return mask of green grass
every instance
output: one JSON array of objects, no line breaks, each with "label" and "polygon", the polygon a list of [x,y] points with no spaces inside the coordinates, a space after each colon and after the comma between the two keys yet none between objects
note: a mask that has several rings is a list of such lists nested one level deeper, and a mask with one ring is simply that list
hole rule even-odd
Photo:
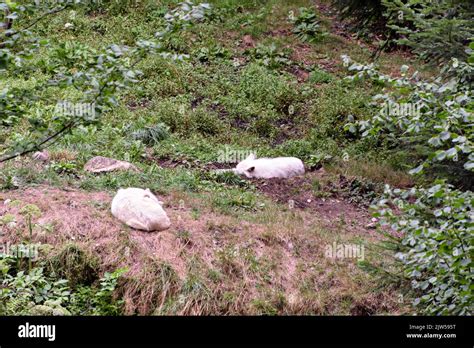
[{"label": "green grass", "polygon": [[[133,132],[162,123],[170,128],[171,138],[154,146],[156,154],[172,157],[181,155],[194,159],[209,161],[215,157],[218,144],[227,144],[231,147],[258,149],[264,155],[288,154],[301,156],[305,159],[322,153],[333,156],[341,156],[341,147],[353,155],[370,156],[371,148],[361,147],[342,129],[349,115],[364,118],[368,116],[367,96],[378,92],[365,85],[345,85],[338,77],[341,67],[339,57],[329,55],[333,44],[352,55],[359,45],[340,42],[338,38],[327,38],[323,44],[312,44],[307,54],[308,59],[328,56],[338,70],[334,75],[317,66],[312,67],[308,80],[301,84],[285,65],[273,70],[258,61],[235,66],[232,59],[245,58],[244,50],[236,45],[245,34],[253,35],[258,43],[257,34],[292,25],[287,18],[290,11],[296,11],[299,6],[311,6],[308,1],[275,5],[275,1],[264,2],[264,7],[252,1],[241,3],[228,1],[215,3],[216,9],[210,19],[172,37],[166,45],[171,50],[192,55],[188,61],[181,63],[171,62],[160,57],[150,57],[140,64],[143,74],[142,80],[123,96],[120,106],[105,115],[100,125],[77,129],[54,147],[77,153],[79,166],[92,156],[101,155],[142,163],[145,145],[134,138]],[[90,16],[81,12],[61,14],[42,24],[38,30],[47,36],[53,46],[65,41],[75,42],[96,49],[114,42],[131,42],[136,39],[150,37],[164,25],[163,15],[175,2],[146,2],[129,9],[125,6],[115,6],[107,13],[95,13],[92,21]],[[285,47],[293,51],[298,50],[296,38],[290,35],[273,37],[265,34],[261,41],[267,46],[275,44],[279,52]],[[227,51],[223,57],[210,54],[203,63],[196,58],[197,51],[214,45]],[[4,83],[21,83],[22,79],[13,76]],[[62,28],[67,21],[76,25],[73,30]],[[299,66],[300,62],[289,58],[289,65]],[[40,58],[49,59],[47,51],[43,51]],[[188,146],[197,142],[199,149]],[[228,29],[229,36],[222,35]],[[51,96],[58,99],[53,90]],[[97,31],[103,33],[99,38]]]}]

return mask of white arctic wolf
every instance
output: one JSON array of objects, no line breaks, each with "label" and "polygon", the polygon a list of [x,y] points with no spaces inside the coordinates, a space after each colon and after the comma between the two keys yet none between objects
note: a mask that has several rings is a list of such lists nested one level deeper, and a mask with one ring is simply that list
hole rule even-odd
[{"label": "white arctic wolf", "polygon": [[161,206],[162,202],[159,201],[156,196],[151,193],[149,189],[144,190],[139,188],[129,188],[125,189],[119,189],[112,202],[111,209],[113,215],[120,220],[129,226],[136,229],[148,231],[159,231],[168,229],[171,224],[169,219],[166,213]]},{"label": "white arctic wolf", "polygon": [[249,178],[288,178],[297,175],[304,174],[305,171],[303,162],[299,159],[294,157],[262,158],[257,159],[255,154],[250,154],[245,160],[238,163],[233,172],[240,175],[244,175]]}]

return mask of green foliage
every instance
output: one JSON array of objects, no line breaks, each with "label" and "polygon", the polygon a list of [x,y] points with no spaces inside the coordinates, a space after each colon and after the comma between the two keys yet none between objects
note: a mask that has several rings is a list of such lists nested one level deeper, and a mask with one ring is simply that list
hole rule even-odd
[{"label": "green foliage", "polygon": [[211,8],[211,5],[207,3],[201,3],[196,5],[191,1],[187,1],[180,2],[178,6],[174,9],[167,13],[166,13],[164,17],[168,24],[167,31],[176,31],[191,26],[195,22],[203,21]]},{"label": "green foliage", "polygon": [[94,57],[98,54],[95,50],[82,43],[73,41],[68,41],[57,44],[59,45],[51,48],[49,55],[48,60],[40,63],[44,65],[42,68],[50,73],[63,73],[68,71],[71,69],[77,69],[81,70],[85,69],[89,66],[94,64]]},{"label": "green foliage", "polygon": [[49,165],[52,170],[59,174],[72,174],[76,173],[78,169],[77,164],[75,161],[63,161],[55,162],[57,161],[52,161],[50,165]]},{"label": "green foliage", "polygon": [[[135,67],[139,62],[151,54],[156,53],[168,58],[183,59],[183,56],[164,51],[162,43],[163,39],[177,31],[189,26],[192,22],[202,20],[206,11],[211,7],[207,4],[194,5],[190,2],[185,2],[164,16],[167,24],[165,31],[157,33],[152,40],[137,39],[132,46],[113,44],[101,49],[92,49],[81,43],[66,42],[55,46],[27,29],[15,29],[21,26],[31,27],[38,22],[29,19],[36,16],[41,19],[84,4],[80,2],[68,2],[62,7],[55,7],[53,3],[45,2],[39,7],[34,3],[20,6],[12,2],[2,4],[2,10],[10,10],[14,29],[0,33],[0,68],[4,73],[3,78],[13,75],[18,77],[18,86],[9,86],[0,79],[0,123],[8,127],[21,122],[22,126],[21,132],[13,132],[9,130],[0,130],[0,136],[7,139],[0,146],[0,161],[6,161],[13,158],[48,146],[62,136],[79,126],[98,123],[103,113],[108,111],[117,104],[119,93],[139,80],[142,72]],[[41,47],[50,50],[49,58],[45,59],[33,59]],[[31,75],[40,72],[46,74],[38,81],[28,79]]]},{"label": "green foliage", "polygon": [[208,47],[202,47],[195,51],[194,50],[192,56],[199,61],[204,63],[205,62],[209,62],[220,59],[227,59],[231,57],[231,56],[230,52],[226,49],[222,47],[218,46],[210,46]]},{"label": "green foliage", "polygon": [[387,87],[384,94],[375,95],[373,99],[380,112],[368,120],[359,120],[346,126],[347,129],[354,132],[358,129],[363,136],[384,137],[399,146],[407,145],[423,147],[429,149],[429,153],[425,162],[412,170],[413,174],[421,173],[423,169],[436,162],[451,161],[454,166],[461,163],[466,171],[474,172],[474,135],[472,125],[474,121],[474,105],[472,97],[472,79],[474,68],[473,63],[466,63],[455,60],[447,71],[449,78],[443,80],[439,78],[430,82],[420,81],[415,72],[411,77],[407,75],[408,66],[401,66],[401,78],[394,78],[378,73],[373,64],[366,66],[351,62],[348,56],[343,56],[349,70],[356,73],[349,79],[356,80],[367,77],[376,83]]},{"label": "green foliage", "polygon": [[312,143],[305,139],[297,139],[293,140],[289,140],[282,144],[278,146],[277,151],[277,155],[282,156],[292,156],[297,157],[305,161],[309,160],[310,157],[315,153],[315,149]]},{"label": "green foliage", "polygon": [[358,204],[363,204],[367,206],[374,202],[374,201],[383,190],[383,186],[377,185],[369,180],[358,178],[350,178],[347,182],[341,182],[341,195],[347,197],[349,202],[352,202]]},{"label": "green foliage", "polygon": [[202,175],[204,180],[209,180],[213,181],[217,183],[221,183],[230,186],[235,186],[239,187],[248,188],[251,186],[248,182],[240,176],[231,171],[215,172],[211,172],[205,171]]},{"label": "green foliage", "polygon": [[426,1],[413,0],[399,1],[382,0],[382,4],[386,7],[385,15],[388,19],[388,27],[395,31],[400,37],[395,41],[400,45],[405,45],[409,47],[423,59],[440,63],[449,62],[453,57],[464,61],[467,56],[465,49],[467,39],[474,37],[474,2],[467,0],[456,1],[450,0]]},{"label": "green foliage", "polygon": [[106,124],[100,125],[91,125],[87,127],[80,126],[62,139],[62,144],[74,152],[78,154],[76,160],[69,160],[65,159],[52,161],[51,165],[47,166],[48,169],[57,169],[57,172],[64,172],[67,174],[76,174],[82,164],[89,160],[91,156],[99,155],[118,158],[133,162],[141,159],[145,149],[145,144],[140,140],[133,139],[133,129],[139,129],[141,125],[132,127],[128,124],[116,125],[115,123],[103,122]]},{"label": "green foliage", "polygon": [[368,33],[378,27],[380,27],[382,21],[382,28],[385,23],[385,19],[383,15],[385,8],[383,5],[381,0],[333,0],[332,3],[339,11],[340,16],[344,19],[349,18],[353,20],[351,27],[363,34]]},{"label": "green foliage", "polygon": [[132,133],[132,138],[136,140],[142,141],[146,145],[151,146],[155,145],[161,141],[167,139],[169,136],[169,127],[162,123],[159,123],[155,125],[143,128]]},{"label": "green foliage", "polygon": [[269,47],[261,44],[257,45],[257,47],[246,50],[245,53],[249,57],[256,62],[270,69],[279,69],[283,67],[291,65],[290,54],[292,52],[286,49],[281,51],[277,48],[276,44],[272,43]]},{"label": "green foliage", "polygon": [[[474,197],[471,191],[462,192],[441,181],[436,181],[434,186],[427,188],[416,188],[405,190],[386,188],[384,196],[378,202],[376,217],[380,217],[381,224],[390,226],[392,233],[388,233],[387,245],[398,251],[397,255],[404,278],[410,280],[415,299],[414,304],[427,314],[446,315],[472,315],[473,301],[472,277],[473,273],[472,257],[474,224],[472,212]],[[416,74],[408,76],[408,66],[401,66],[401,78],[393,78],[379,73],[372,64],[366,66],[351,62],[347,56],[343,56],[344,63],[355,74],[348,79],[355,80],[367,78],[387,89],[374,97],[374,106],[379,112],[367,120],[354,120],[353,116],[345,129],[355,132],[360,132],[362,136],[388,140],[397,148],[410,147],[427,157],[422,164],[412,170],[411,174],[420,174],[428,167],[442,161],[453,167],[462,166],[472,185],[473,160],[473,112],[472,88],[473,64],[454,59],[443,75],[430,82],[420,80]]]},{"label": "green foliage", "polygon": [[[27,269],[23,270],[18,268],[19,262],[25,255],[14,255],[0,254],[0,314],[5,315],[117,315],[122,312],[122,301],[114,299],[113,294],[116,288],[118,279],[126,270],[120,269],[112,273],[106,273],[100,280],[98,285],[91,285],[77,284],[73,287],[69,281],[60,277],[57,273],[49,272],[48,260],[32,260],[35,264]],[[37,255],[26,255],[31,260]]]},{"label": "green foliage", "polygon": [[466,41],[474,36],[474,25],[472,20],[474,13],[474,4],[469,0],[440,0],[436,1],[426,0],[379,0],[375,1],[359,0],[332,1],[340,11],[340,15],[344,18],[351,18],[353,22],[353,27],[361,36],[374,36],[374,32],[384,35],[388,40],[382,43],[381,48],[388,48],[396,45],[408,47],[422,59],[439,63],[446,63],[453,57],[463,60],[467,59],[465,49]]},{"label": "green foliage", "polygon": [[317,84],[328,83],[333,80],[333,76],[331,74],[319,69],[312,70],[309,76],[309,81]]},{"label": "green foliage", "polygon": [[224,126],[222,121],[219,117],[215,112],[209,111],[203,107],[198,107],[190,113],[185,133],[199,133],[203,135],[214,136],[218,134],[222,131]]},{"label": "green foliage", "polygon": [[236,189],[231,190],[224,190],[215,193],[212,198],[212,203],[214,208],[221,212],[229,214],[233,212],[244,211],[253,211],[257,210],[261,206],[257,205],[257,201],[256,196],[253,192],[244,191]]},{"label": "green foliage", "polygon": [[[400,263],[403,270],[403,275],[410,283],[415,295],[414,305],[427,314],[446,315],[471,315],[474,307],[474,266],[472,258],[474,247],[474,195],[471,191],[463,192],[454,189],[440,181],[428,189],[421,188],[417,189],[405,190],[386,188],[384,196],[378,203],[376,207],[379,211],[374,215],[380,218],[381,224],[390,226],[392,230],[398,232],[398,237],[391,237],[398,250],[396,256]],[[397,206],[397,212],[392,208]]]},{"label": "green foliage", "polygon": [[89,9],[90,12],[107,13],[114,15],[124,14],[132,10],[136,10],[136,7],[132,6],[137,3],[132,0],[124,0],[120,1],[108,0],[101,0],[100,2],[92,1],[90,2],[92,3]]},{"label": "green foliage", "polygon": [[126,269],[119,269],[111,273],[107,272],[106,271],[103,277],[99,280],[99,285],[95,287],[79,286],[73,294],[68,309],[75,315],[118,315],[122,314],[123,300],[119,300],[114,297],[114,292],[120,278],[126,271]]},{"label": "green foliage", "polygon": [[19,271],[13,275],[9,274],[11,265],[8,259],[2,258],[0,264],[3,272],[2,287],[0,294],[0,309],[2,309],[4,315],[25,315],[37,305],[43,305],[49,301],[53,301],[61,304],[68,301],[70,297],[70,291],[67,285],[67,281],[62,279],[53,279],[44,274],[44,268],[40,267],[36,267],[28,271]]},{"label": "green foliage", "polygon": [[333,147],[333,139],[339,141],[344,141],[351,136],[344,131],[344,126],[347,122],[347,118],[351,115],[362,118],[371,110],[367,103],[367,90],[358,86],[346,86],[343,81],[334,79],[334,80],[324,85],[324,88],[319,88],[315,91],[315,95],[310,105],[310,119],[312,127],[313,138],[318,142],[318,147]]},{"label": "green foliage", "polygon": [[305,165],[306,165],[308,169],[312,170],[321,168],[323,164],[326,164],[330,162],[333,156],[321,153],[316,153],[311,155],[310,155],[308,160],[305,161]]},{"label": "green foliage", "polygon": [[316,14],[313,10],[303,7],[299,9],[299,14],[293,21],[294,25],[293,32],[300,40],[307,42],[318,42],[328,35],[327,33],[321,25],[318,19]]}]

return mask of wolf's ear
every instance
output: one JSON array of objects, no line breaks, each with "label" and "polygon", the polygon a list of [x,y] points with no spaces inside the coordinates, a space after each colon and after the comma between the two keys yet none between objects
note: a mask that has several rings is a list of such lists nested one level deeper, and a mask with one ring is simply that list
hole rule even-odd
[{"label": "wolf's ear", "polygon": [[254,153],[250,153],[246,160],[255,160],[256,158],[256,154]]},{"label": "wolf's ear", "polygon": [[145,191],[151,193],[150,189],[148,188],[146,188]]},{"label": "wolf's ear", "polygon": [[255,170],[255,166],[251,166],[253,167],[248,168],[247,171],[248,172],[253,172]]}]

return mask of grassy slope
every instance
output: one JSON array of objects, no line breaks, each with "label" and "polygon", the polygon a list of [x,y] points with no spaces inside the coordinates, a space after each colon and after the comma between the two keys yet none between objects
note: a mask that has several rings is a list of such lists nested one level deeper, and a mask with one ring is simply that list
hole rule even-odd
[{"label": "grassy slope", "polygon": [[[325,246],[332,243],[360,243],[366,246],[366,259],[379,258],[376,249],[370,246],[378,239],[377,233],[364,227],[369,219],[366,211],[339,201],[337,195],[327,199],[335,205],[327,209],[326,198],[333,195],[325,189],[341,175],[359,177],[360,182],[387,183],[402,186],[411,185],[411,179],[406,175],[404,155],[376,148],[370,142],[353,139],[342,130],[348,114],[364,119],[369,113],[366,99],[378,91],[366,84],[347,85],[341,80],[345,73],[338,55],[347,54],[359,61],[367,61],[371,53],[370,47],[341,36],[333,30],[334,20],[324,6],[324,26],[332,33],[320,43],[303,43],[291,34],[292,25],[287,18],[301,6],[314,7],[314,3],[306,0],[288,2],[270,1],[255,6],[255,1],[216,1],[217,14],[213,21],[200,24],[166,42],[168,48],[192,56],[187,63],[175,63],[155,56],[142,63],[143,81],[123,97],[121,105],[107,115],[100,126],[78,129],[50,150],[57,167],[37,165],[27,159],[3,167],[3,176],[20,178],[23,190],[4,190],[1,198],[38,204],[44,216],[36,221],[35,240],[61,247],[72,239],[101,257],[103,271],[126,265],[131,270],[121,289],[126,302],[126,313],[188,313],[345,314],[399,313],[406,311],[394,289],[378,289],[354,259],[336,261],[324,257]],[[327,155],[333,156],[324,174],[308,174],[305,186],[288,187],[297,198],[309,190],[327,212],[315,204],[307,209],[289,209],[283,198],[264,194],[256,187],[245,182],[223,183],[205,174],[205,163],[214,162],[227,145],[234,149],[257,151],[259,156],[295,155],[309,163]],[[163,25],[162,15],[167,7],[152,1],[150,7],[89,17],[82,14],[63,13],[39,28],[55,43],[71,40],[97,48],[113,42],[130,43],[141,37],[149,37]],[[168,232],[153,235],[132,231],[111,219],[107,205],[114,190],[125,186],[149,187],[161,196],[174,223]],[[94,176],[81,172],[82,165],[95,154],[133,161],[143,172]],[[285,65],[270,70],[244,51],[260,44],[267,47],[274,43],[278,51],[291,50]],[[132,131],[161,122],[167,124],[172,132],[169,138],[149,148],[131,138]],[[380,61],[383,71],[395,73],[397,65],[406,63],[404,55],[383,55]],[[17,243],[26,237],[26,229],[18,213],[19,225],[8,236]],[[66,22],[74,22],[75,30],[63,29]],[[73,174],[58,174],[68,164]],[[69,187],[71,193],[44,186]],[[16,209],[4,207],[2,213],[17,213]],[[179,165],[162,168],[163,161]],[[75,204],[82,206],[75,215]],[[205,62],[197,61],[199,56],[205,57]],[[222,57],[211,52],[225,52]]]}]

